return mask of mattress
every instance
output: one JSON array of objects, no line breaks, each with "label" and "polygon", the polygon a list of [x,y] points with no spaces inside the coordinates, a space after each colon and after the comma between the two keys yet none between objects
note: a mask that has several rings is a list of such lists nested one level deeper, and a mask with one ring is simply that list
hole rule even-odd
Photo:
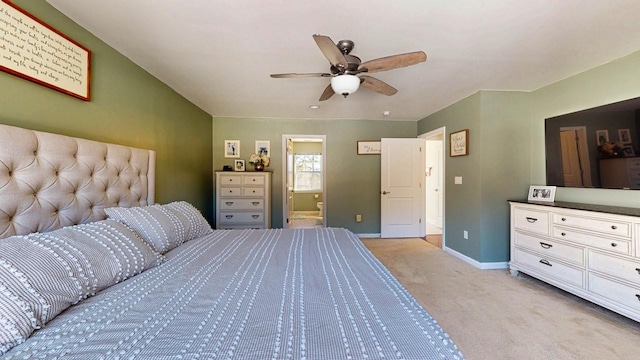
[{"label": "mattress", "polygon": [[349,230],[335,228],[315,229],[219,230],[181,245],[165,254],[167,261],[125,281],[110,287],[66,310],[20,345],[7,352],[1,359],[277,359],[462,359],[463,355],[437,323]]}]

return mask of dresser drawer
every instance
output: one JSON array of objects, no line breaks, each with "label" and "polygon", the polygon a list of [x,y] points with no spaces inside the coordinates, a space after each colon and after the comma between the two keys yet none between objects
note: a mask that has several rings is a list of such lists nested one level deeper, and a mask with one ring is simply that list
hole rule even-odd
[{"label": "dresser drawer", "polygon": [[243,212],[239,213],[225,212],[220,212],[220,219],[221,225],[225,225],[242,224],[259,224],[263,223],[264,219],[264,214],[261,212]]},{"label": "dresser drawer", "polygon": [[265,180],[264,176],[254,175],[245,175],[243,178],[243,184],[246,185],[264,185]]},{"label": "dresser drawer", "polygon": [[542,255],[549,255],[579,266],[584,266],[584,249],[560,243],[555,241],[544,239],[540,239],[533,236],[517,232],[515,232],[514,239],[516,246],[528,249],[539,253]]},{"label": "dresser drawer", "polygon": [[549,220],[550,214],[547,212],[521,208],[515,208],[514,215],[514,226],[516,229],[523,230],[545,235],[549,235]]},{"label": "dresser drawer", "polygon": [[264,196],[264,188],[257,188],[245,187],[242,192],[244,197],[259,196],[261,197]]},{"label": "dresser drawer", "polygon": [[627,159],[627,166],[630,171],[639,171],[640,169],[640,159]]},{"label": "dresser drawer", "polygon": [[543,257],[515,248],[515,262],[527,266],[556,279],[582,288],[584,287],[584,271],[562,263],[557,261],[551,257]]},{"label": "dresser drawer", "polygon": [[638,286],[640,286],[640,261],[635,261],[611,256],[595,251],[589,250],[589,269],[610,275],[619,278],[635,283]]},{"label": "dresser drawer", "polygon": [[584,230],[588,230],[600,232],[604,234],[630,238],[632,225],[627,222],[615,221],[590,217],[571,215],[560,213],[556,213],[553,217],[554,224],[557,224],[565,226],[578,227]]},{"label": "dresser drawer", "polygon": [[629,241],[605,237],[574,231],[570,229],[554,226],[553,231],[553,236],[556,238],[575,242],[584,245],[618,253],[620,254],[631,255],[631,242]]},{"label": "dresser drawer", "polygon": [[227,185],[241,185],[242,183],[242,175],[222,175],[218,178],[220,178],[220,183],[222,186]]},{"label": "dresser drawer", "polygon": [[220,206],[221,210],[264,210],[264,201],[261,199],[244,199],[240,198],[238,199],[226,199],[220,202]]},{"label": "dresser drawer", "polygon": [[615,302],[633,309],[636,311],[640,311],[640,289],[615,281],[604,278],[590,272],[589,279],[589,289],[590,291]]},{"label": "dresser drawer", "polygon": [[222,187],[224,188],[220,188],[220,197],[237,197],[241,196],[243,190],[239,187],[235,188],[236,187]]}]

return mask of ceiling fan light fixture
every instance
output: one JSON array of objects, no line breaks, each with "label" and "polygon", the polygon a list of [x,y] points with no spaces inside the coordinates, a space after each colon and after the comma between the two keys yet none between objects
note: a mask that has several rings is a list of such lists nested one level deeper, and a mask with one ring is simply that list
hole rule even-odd
[{"label": "ceiling fan light fixture", "polygon": [[345,98],[349,95],[357,91],[359,87],[360,83],[360,78],[354,75],[345,74],[336,76],[331,79],[331,86],[334,92],[339,95],[343,95]]}]

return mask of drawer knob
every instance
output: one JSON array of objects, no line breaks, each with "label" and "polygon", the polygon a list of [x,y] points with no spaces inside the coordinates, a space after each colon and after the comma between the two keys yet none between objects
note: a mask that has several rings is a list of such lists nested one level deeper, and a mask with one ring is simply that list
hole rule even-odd
[{"label": "drawer knob", "polygon": [[547,243],[541,242],[540,243],[541,247],[545,249],[548,249],[552,247],[553,245]]},{"label": "drawer knob", "polygon": [[561,217],[561,221],[566,221],[566,218],[563,217],[562,219]]},{"label": "drawer knob", "polygon": [[254,206],[257,206],[261,203],[257,202],[252,202],[253,207]]},{"label": "drawer knob", "polygon": [[539,262],[543,264],[551,267],[553,265],[551,264],[550,264],[548,260],[544,259],[541,259]]},{"label": "drawer knob", "polygon": [[537,218],[527,217],[526,216],[526,220],[531,223],[535,223],[538,219]]},{"label": "drawer knob", "polygon": [[233,217],[233,215],[226,215],[225,217],[228,219],[232,219]]},{"label": "drawer knob", "polygon": [[636,294],[635,296],[636,296],[639,301],[640,301],[640,294]]},{"label": "drawer knob", "polygon": [[562,232],[561,235],[562,236],[566,236],[566,233]]},{"label": "drawer knob", "polygon": [[613,247],[617,247],[619,245],[616,243],[611,243],[612,248]]},{"label": "drawer knob", "polygon": [[257,180],[255,179],[251,180],[254,182]]},{"label": "drawer knob", "polygon": [[233,205],[233,202],[225,202],[226,205],[229,206]]},{"label": "drawer knob", "polygon": [[617,226],[613,225],[612,224],[611,229],[615,230],[616,228],[617,230]]},{"label": "drawer knob", "polygon": [[637,271],[640,276],[640,268],[636,268],[635,270]]},{"label": "drawer knob", "polygon": [[252,215],[252,218],[257,219],[259,218],[259,215]]}]

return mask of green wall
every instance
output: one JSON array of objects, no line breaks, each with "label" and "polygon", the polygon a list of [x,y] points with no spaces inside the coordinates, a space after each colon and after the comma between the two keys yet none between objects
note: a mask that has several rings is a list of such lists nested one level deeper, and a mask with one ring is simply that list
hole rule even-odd
[{"label": "green wall", "polygon": [[[482,263],[509,261],[509,214],[507,200],[526,198],[529,185],[546,183],[544,130],[544,119],[640,96],[640,51],[529,93],[517,92],[481,91],[423,119],[418,122],[418,135],[445,126],[448,133],[467,128],[470,132],[470,156],[445,159],[445,221],[444,228],[447,247]],[[640,191],[596,189],[558,188],[555,200],[563,201],[637,207],[640,202]],[[463,185],[453,185],[454,176],[463,176]],[[462,239],[462,230],[469,230],[469,240]]]},{"label": "green wall", "polygon": [[4,72],[0,72],[0,123],[95,140],[155,150],[157,155],[156,201],[162,203],[177,200],[187,200],[202,210],[208,218],[212,219],[212,157],[211,153],[212,133],[211,116],[192,104],[177,93],[53,8],[43,0],[15,0],[16,4],[40,19],[86,47],[92,51],[91,102],[86,102]]},{"label": "green wall", "polygon": [[[532,92],[532,113],[529,131],[531,137],[530,164],[531,173],[530,184],[546,184],[544,130],[544,119],[560,115],[637,97],[640,97],[640,51],[639,51],[596,68]],[[640,207],[640,191],[634,190],[592,189],[568,188],[557,188],[556,199],[562,201],[633,207]],[[610,132],[610,141],[617,139],[617,133]]]},{"label": "green wall", "polygon": [[[324,205],[327,210],[327,218],[325,222],[328,226],[348,228],[356,233],[368,233],[372,234],[380,232],[380,157],[375,155],[356,155],[356,145],[358,140],[377,140],[383,137],[416,138],[417,123],[412,121],[343,120],[214,118],[213,122],[214,144],[214,170],[221,170],[224,165],[232,165],[233,159],[224,158],[224,140],[240,140],[241,144],[240,153],[241,159],[247,159],[255,150],[255,140],[271,140],[271,165],[265,169],[273,172],[272,197],[272,224],[273,228],[282,227],[282,150],[282,135],[326,135],[326,159],[327,165],[325,191],[328,199]],[[362,214],[364,220],[360,223],[355,223],[355,214]],[[253,170],[249,164],[246,170]]]}]

